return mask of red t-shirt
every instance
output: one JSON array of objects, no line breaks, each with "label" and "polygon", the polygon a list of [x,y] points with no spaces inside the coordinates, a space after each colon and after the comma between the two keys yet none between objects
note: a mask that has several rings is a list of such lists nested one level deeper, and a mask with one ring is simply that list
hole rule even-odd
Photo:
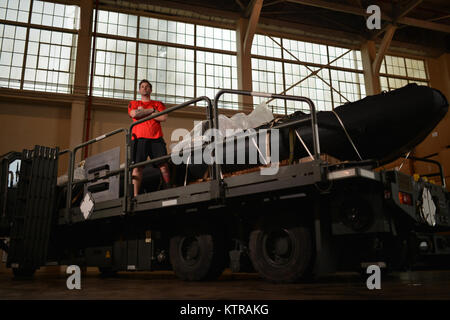
[{"label": "red t-shirt", "polygon": [[[139,138],[143,138],[156,139],[162,137],[163,135],[160,123],[154,119],[146,121],[133,127],[132,132],[132,139]],[[162,102],[152,100],[147,102],[139,101],[130,101],[128,108],[129,115],[131,111],[137,109],[142,106],[145,109],[154,108],[155,112],[159,112],[165,110],[166,108]],[[133,119],[134,122],[138,120]]]}]

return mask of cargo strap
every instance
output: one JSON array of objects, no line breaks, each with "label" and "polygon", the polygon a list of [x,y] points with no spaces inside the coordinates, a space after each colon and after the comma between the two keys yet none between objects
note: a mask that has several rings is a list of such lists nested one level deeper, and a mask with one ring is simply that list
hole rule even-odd
[{"label": "cargo strap", "polygon": [[270,127],[268,128],[272,128],[276,125],[283,119],[281,118],[277,118],[273,120],[272,120],[270,124]]},{"label": "cargo strap", "polygon": [[294,157],[294,131],[291,127],[289,130],[289,158],[288,163],[291,164],[293,163]]},{"label": "cargo strap", "polygon": [[254,138],[252,138],[252,141],[259,153],[261,157],[264,161],[264,165],[267,165],[268,163],[265,156],[264,156],[260,150],[260,149]]},{"label": "cargo strap", "polygon": [[397,171],[400,171],[402,167],[403,166],[405,161],[407,160],[409,156],[412,151],[411,149],[407,154],[406,156],[399,167]]},{"label": "cargo strap", "polygon": [[298,138],[304,147],[311,158],[313,161],[314,159],[314,158],[306,145],[298,132],[299,130],[300,129],[296,129],[295,132]]},{"label": "cargo strap", "polygon": [[191,154],[189,154],[186,165],[186,169],[184,182],[184,186],[188,185],[187,184],[188,168],[191,156]]},{"label": "cargo strap", "polygon": [[343,123],[337,113],[333,110],[330,111],[335,115],[342,127],[347,137],[357,154],[361,161],[363,160],[354,143],[347,131]]}]

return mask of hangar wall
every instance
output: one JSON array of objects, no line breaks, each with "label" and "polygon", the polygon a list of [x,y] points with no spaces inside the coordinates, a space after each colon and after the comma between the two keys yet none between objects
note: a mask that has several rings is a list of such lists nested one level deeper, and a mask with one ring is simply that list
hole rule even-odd
[{"label": "hangar wall", "polygon": [[[448,112],[446,116],[438,125],[422,144],[417,147],[415,153],[418,156],[428,156],[432,155],[429,159],[437,160],[441,163],[446,179],[447,190],[450,190],[450,116]],[[450,54],[446,53],[437,59],[428,59],[428,65],[430,76],[430,85],[435,88],[441,90],[446,96],[449,101],[450,99]],[[427,174],[435,171],[435,168],[426,164],[417,164],[415,169],[418,173]]]},{"label": "hangar wall", "polygon": [[[2,155],[10,151],[21,151],[24,149],[32,149],[34,145],[55,146],[59,146],[61,150],[68,148],[70,139],[68,128],[70,128],[70,107],[63,105],[47,105],[43,103],[19,103],[0,101],[0,154]],[[59,172],[63,171],[65,167],[61,167]]]},{"label": "hangar wall", "polygon": [[[442,165],[446,182],[447,188],[450,192],[450,116],[448,112],[446,116],[421,144],[416,147],[411,154],[416,157],[425,157],[430,159],[439,161]],[[438,58],[426,58],[430,82],[430,86],[439,90],[450,100],[450,54],[444,54]],[[438,169],[436,165],[417,161],[399,159],[384,167],[387,168],[399,167],[403,161],[403,165],[401,171],[408,174],[412,174],[417,173],[421,175],[436,173]],[[440,184],[439,177],[428,177],[438,184]]]},{"label": "hangar wall", "polygon": [[[25,148],[31,148],[36,144],[48,146],[59,146],[61,150],[77,144],[72,141],[75,134],[82,135],[84,131],[83,124],[85,114],[74,114],[74,102],[62,101],[49,101],[42,98],[40,92],[35,92],[32,97],[20,97],[4,99],[0,102],[0,155],[13,150],[20,151]],[[121,127],[128,127],[131,122],[127,114],[127,101],[110,103],[100,99],[99,102],[95,101],[92,108],[90,137],[93,138]],[[450,182],[450,116],[448,114],[425,141],[415,148],[414,155],[418,157],[429,157],[442,162],[448,186]],[[191,130],[195,121],[206,119],[203,108],[188,107],[188,108],[170,114],[169,119],[163,125],[163,131],[168,148],[172,142],[171,137],[173,130],[180,128]],[[449,99],[450,95],[450,54],[445,54],[438,58],[427,58],[428,69],[431,86],[442,91]],[[117,146],[124,146],[124,134],[120,134],[95,144],[89,150],[90,155],[99,153]],[[406,161],[401,171],[411,174],[415,173],[428,174],[436,171],[434,166],[413,161]],[[66,172],[68,159],[65,155],[61,160],[59,166],[59,174]],[[403,160],[399,160],[384,167],[388,168],[398,166]],[[236,112],[232,110],[224,110],[225,115],[230,116]],[[121,151],[121,162],[125,161],[123,151]],[[74,118],[71,122],[71,118],[79,117],[78,121]]]}]

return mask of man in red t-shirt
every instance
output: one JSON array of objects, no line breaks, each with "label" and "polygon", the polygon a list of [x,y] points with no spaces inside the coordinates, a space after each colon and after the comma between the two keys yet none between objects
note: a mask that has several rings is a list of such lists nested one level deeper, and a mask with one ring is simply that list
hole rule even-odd
[{"label": "man in red t-shirt", "polygon": [[[146,121],[133,127],[132,134],[132,162],[137,163],[147,160],[147,156],[153,159],[167,155],[166,145],[164,140],[160,122],[164,122],[167,118],[167,113],[148,121]],[[142,80],[139,84],[139,92],[141,96],[141,100],[137,101],[130,101],[128,108],[128,113],[134,122],[150,115],[154,112],[160,112],[166,109],[163,103],[158,101],[150,100],[150,96],[152,92],[152,86],[148,80]],[[136,167],[133,171],[134,196],[138,195],[142,180],[143,167]],[[169,171],[167,163],[163,163],[158,165],[160,169],[165,186],[169,185],[170,179]]]}]

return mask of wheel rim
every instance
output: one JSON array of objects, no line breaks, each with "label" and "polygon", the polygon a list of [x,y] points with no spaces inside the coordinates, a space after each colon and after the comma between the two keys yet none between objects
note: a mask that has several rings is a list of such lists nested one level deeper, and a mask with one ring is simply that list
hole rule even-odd
[{"label": "wheel rim", "polygon": [[277,267],[286,265],[290,262],[293,255],[294,247],[292,238],[288,230],[284,229],[280,229],[265,234],[263,238],[263,254],[266,261],[272,265]]},{"label": "wheel rim", "polygon": [[179,253],[182,260],[188,265],[194,265],[199,261],[200,257],[200,248],[199,243],[196,237],[187,237],[182,240],[182,241],[179,248]]}]

